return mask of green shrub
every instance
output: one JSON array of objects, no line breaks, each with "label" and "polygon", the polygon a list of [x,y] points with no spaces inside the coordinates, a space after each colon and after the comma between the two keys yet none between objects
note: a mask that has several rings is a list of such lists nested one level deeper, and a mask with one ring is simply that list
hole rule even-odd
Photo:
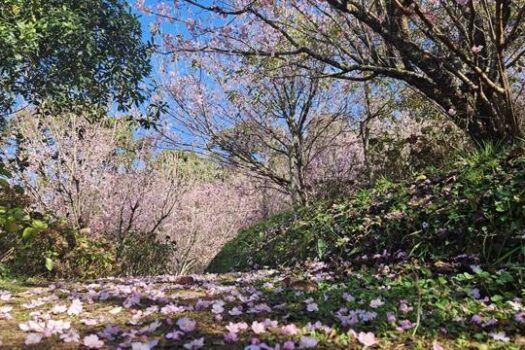
[{"label": "green shrub", "polygon": [[40,277],[69,278],[91,278],[109,275],[113,272],[115,263],[114,250],[110,243],[99,237],[88,237],[77,232],[55,218],[28,210],[29,201],[20,188],[10,186],[7,182],[1,181],[0,189],[0,272],[3,276],[8,275]]},{"label": "green shrub", "polygon": [[86,279],[105,277],[113,275],[117,272],[117,267],[115,255],[115,248],[110,242],[100,237],[95,238],[77,234],[75,247],[58,260],[57,273],[63,270],[62,277]]},{"label": "green shrub", "polygon": [[410,181],[393,182],[383,179],[378,181],[373,189],[361,190],[350,198],[343,198],[332,204],[322,203],[277,216],[243,231],[223,248],[207,269],[212,272],[218,272],[264,266],[292,265],[307,259],[335,260],[356,263],[392,262],[403,256],[431,261],[449,260],[455,257],[465,255],[483,264],[496,265],[508,262],[525,263],[525,152],[521,148],[497,151],[492,147],[486,147],[482,150],[467,155],[452,163],[451,170],[433,170],[426,174],[420,174]]},{"label": "green shrub", "polygon": [[[0,276],[92,279],[112,275],[152,275],[177,272],[169,269],[175,265],[172,260],[173,250],[170,242],[159,242],[155,237],[138,233],[130,234],[121,242],[109,240],[102,235],[92,235],[86,232],[74,230],[59,219],[29,210],[30,201],[23,193],[22,188],[10,186],[7,181],[0,181]],[[180,269],[189,267],[185,265]]]},{"label": "green shrub", "polygon": [[[114,270],[114,250],[108,242],[101,238],[93,238],[77,233],[63,224],[47,220],[38,220],[45,225],[35,232],[34,227],[29,226],[32,230],[27,231],[27,227],[21,232],[17,231],[9,232],[4,231],[0,236],[1,263],[4,275],[10,274],[19,276],[65,278],[92,278],[110,275]],[[32,235],[23,234],[32,231]]]},{"label": "green shrub", "polygon": [[168,242],[159,242],[155,237],[136,233],[128,235],[121,244],[117,257],[118,265],[118,274],[127,276],[152,275],[171,273],[170,266],[173,266],[170,262],[172,255],[172,245]]}]

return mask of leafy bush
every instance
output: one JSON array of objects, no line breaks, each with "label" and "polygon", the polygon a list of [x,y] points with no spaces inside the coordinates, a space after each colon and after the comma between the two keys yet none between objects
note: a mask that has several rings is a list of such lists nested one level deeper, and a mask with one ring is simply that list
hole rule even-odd
[{"label": "leafy bush", "polygon": [[0,262],[3,274],[11,274],[27,276],[68,277],[90,278],[107,275],[113,270],[114,259],[111,247],[107,242],[101,239],[95,240],[73,230],[60,221],[36,212],[32,212],[26,208],[27,200],[20,192],[4,183],[2,187],[0,213]]},{"label": "leafy bush", "polygon": [[121,246],[117,255],[117,259],[119,263],[118,273],[126,276],[149,275],[155,275],[173,272],[170,269],[170,262],[173,247],[169,241],[164,242],[160,242],[153,236],[143,236],[139,234],[131,234],[126,237]]},{"label": "leafy bush", "polygon": [[29,210],[27,206],[29,201],[19,188],[12,187],[6,182],[1,182],[0,191],[0,275],[7,275],[55,278],[97,278],[112,275],[143,275],[164,273],[171,253],[169,243],[159,243],[155,239],[138,235],[130,235],[122,244],[117,255],[117,244],[100,236],[93,236],[82,230],[76,231],[60,220]]},{"label": "leafy bush", "polygon": [[309,259],[333,260],[355,264],[370,264],[382,262],[391,262],[409,257],[437,262],[444,260],[453,264],[461,264],[467,260],[495,266],[508,262],[521,263],[525,262],[525,151],[520,148],[498,151],[488,146],[481,151],[465,155],[451,165],[451,170],[432,171],[427,174],[420,174],[409,182],[391,182],[385,179],[379,179],[373,189],[363,189],[350,198],[343,198],[332,204],[323,203],[277,216],[243,231],[233,240],[227,244],[209,266],[209,271],[215,272],[264,266],[289,265]]}]

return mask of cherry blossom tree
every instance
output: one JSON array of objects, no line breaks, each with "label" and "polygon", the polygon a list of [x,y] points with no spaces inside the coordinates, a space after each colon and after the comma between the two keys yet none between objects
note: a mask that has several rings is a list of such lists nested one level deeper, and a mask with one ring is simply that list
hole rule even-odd
[{"label": "cherry blossom tree", "polygon": [[525,19],[525,2],[505,0],[488,1],[466,0],[445,1],[439,0],[419,0],[357,1],[339,0],[315,1],[309,0],[263,1],[230,0],[218,2],[183,0],[174,2],[172,6],[162,3],[156,6],[139,1],[138,8],[144,12],[157,15],[157,31],[162,34],[162,47],[159,51],[176,60],[183,56],[216,53],[231,65],[242,60],[263,59],[282,67],[292,66],[312,72],[318,76],[354,81],[368,81],[379,78],[387,78],[399,81],[415,89],[432,102],[459,127],[467,131],[471,138],[478,142],[485,140],[497,142],[515,140],[523,134],[523,114],[517,99],[524,82],[521,72],[525,63],[525,37],[522,32]]},{"label": "cherry blossom tree", "polygon": [[90,220],[90,213],[95,211],[92,195],[101,187],[113,171],[115,152],[116,124],[112,127],[106,127],[103,122],[90,125],[83,117],[73,115],[55,119],[44,116],[34,116],[24,113],[19,115],[11,122],[12,146],[16,151],[16,156],[7,159],[15,181],[19,182],[34,199],[36,207],[45,212],[53,212],[67,218],[70,224],[77,228],[86,227]]},{"label": "cherry blossom tree", "polygon": [[[122,262],[129,242],[164,243],[170,245],[171,253],[170,260],[156,262],[165,265],[165,271],[178,272],[202,271],[224,244],[235,236],[239,230],[261,218],[283,209],[285,201],[279,193],[267,189],[261,190],[260,183],[218,166],[212,162],[187,151],[161,149],[158,138],[152,133],[136,129],[134,123],[118,118],[101,119],[91,122],[82,116],[66,115],[56,118],[48,116],[20,114],[12,121],[9,129],[11,136],[4,147],[3,158],[13,176],[11,180],[23,186],[32,201],[32,206],[38,211],[67,219],[69,224],[86,234],[108,239],[115,248],[117,261]],[[136,267],[128,266],[124,273],[133,273]]]},{"label": "cherry blossom tree", "polygon": [[11,124],[17,156],[9,158],[8,163],[16,181],[23,185],[34,200],[34,204],[39,210],[67,218],[70,224],[78,229],[90,228],[93,234],[109,234],[121,241],[130,231],[153,235],[172,211],[176,202],[178,193],[183,190],[182,182],[177,173],[177,157],[164,157],[162,162],[157,162],[154,153],[156,148],[154,143],[146,139],[135,139],[133,124],[118,118],[102,119],[93,123],[79,115],[65,115],[60,118],[38,115],[30,117],[22,113]]},{"label": "cherry blossom tree", "polygon": [[180,272],[190,268],[194,271],[203,271],[209,263],[222,248],[225,243],[237,236],[238,231],[269,215],[274,214],[286,208],[284,196],[275,190],[261,188],[262,184],[247,176],[231,173],[224,179],[217,179],[196,184],[181,196],[172,216],[168,220],[167,224],[170,228],[168,238],[174,242],[176,253],[174,257],[174,267]]},{"label": "cherry blossom tree", "polygon": [[[207,70],[207,80],[199,78],[205,68],[201,67],[185,78],[185,82],[192,81],[181,88],[182,81],[172,77],[167,78],[166,89],[174,102],[170,114],[176,123],[181,124],[194,135],[201,139],[201,147],[211,152],[223,163],[242,171],[258,180],[265,180],[284,193],[288,194],[294,204],[305,204],[309,193],[308,178],[314,168],[312,162],[328,149],[340,147],[344,141],[338,136],[350,130],[351,112],[346,85],[298,75],[286,78],[266,76],[255,79],[236,79],[234,84],[229,83],[230,79],[214,70]],[[355,161],[351,153],[347,153],[348,162]],[[287,72],[292,76],[294,72]]]},{"label": "cherry blossom tree", "polygon": [[162,233],[170,230],[168,220],[175,214],[175,210],[180,202],[180,196],[192,186],[192,179],[184,179],[179,175],[181,164],[178,153],[171,152],[162,158],[162,162],[158,161],[152,153],[155,149],[148,149],[151,145],[147,147],[143,146],[127,168],[120,166],[119,173],[109,177],[102,185],[97,200],[98,204],[96,212],[92,214],[90,226],[95,232],[102,232],[116,239],[119,245],[117,249],[117,255],[121,253],[124,246],[125,239],[131,235],[137,235],[144,239],[156,240]]}]

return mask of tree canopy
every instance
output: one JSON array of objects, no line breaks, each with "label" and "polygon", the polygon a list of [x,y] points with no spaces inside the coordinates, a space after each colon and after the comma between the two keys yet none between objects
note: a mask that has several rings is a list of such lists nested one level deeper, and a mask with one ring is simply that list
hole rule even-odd
[{"label": "tree canopy", "polygon": [[[164,7],[153,9],[141,6],[146,11],[157,12],[159,19],[168,19],[172,23],[185,23],[187,28],[178,36],[165,36],[165,53],[176,56],[183,54],[214,53],[228,57],[257,58],[273,59],[283,67],[292,66],[315,72],[318,76],[358,81],[389,78],[398,80],[420,92],[476,141],[490,140],[495,142],[516,140],[523,134],[523,117],[521,110],[520,93],[523,87],[524,41],[525,3],[521,1],[499,0],[494,1],[478,0],[407,0],[365,1],[331,0],[256,1],[230,0],[217,2],[186,0],[175,2],[170,11]],[[188,20],[183,14],[196,12],[200,14]]]},{"label": "tree canopy", "polygon": [[0,7],[0,115],[4,117],[20,107],[21,103],[39,106],[58,107],[62,108],[77,105],[95,107],[106,106],[115,101],[119,109],[124,110],[145,101],[145,91],[139,82],[150,73],[151,67],[149,61],[150,45],[142,40],[142,31],[137,16],[132,14],[126,0],[101,0],[87,1],[65,0],[5,0]]}]

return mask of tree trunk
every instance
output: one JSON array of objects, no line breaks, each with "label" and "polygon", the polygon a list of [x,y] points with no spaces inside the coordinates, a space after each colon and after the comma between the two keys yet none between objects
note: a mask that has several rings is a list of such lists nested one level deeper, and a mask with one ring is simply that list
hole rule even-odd
[{"label": "tree trunk", "polygon": [[456,124],[466,130],[470,137],[478,146],[482,146],[483,144],[488,142],[494,144],[511,144],[517,141],[523,134],[522,126],[520,122],[520,114],[516,114],[506,100],[504,96],[488,96],[485,101],[478,98],[472,105],[476,107],[472,110],[466,110],[463,113],[468,116]]},{"label": "tree trunk", "polygon": [[290,151],[289,160],[290,193],[292,198],[293,205],[305,205],[307,201],[306,197],[304,181],[303,174],[303,167],[302,144],[301,139],[297,133],[293,133],[292,138],[292,146]]}]

